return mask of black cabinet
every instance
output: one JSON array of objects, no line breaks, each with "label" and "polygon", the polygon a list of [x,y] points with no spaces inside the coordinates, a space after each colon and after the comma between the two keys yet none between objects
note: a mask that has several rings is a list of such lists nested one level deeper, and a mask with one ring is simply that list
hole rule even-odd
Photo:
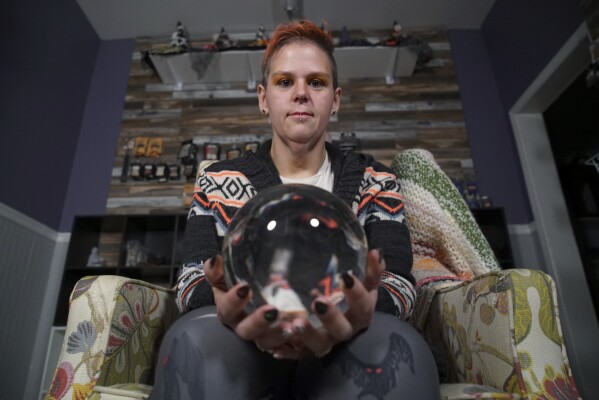
[{"label": "black cabinet", "polygon": [[[182,243],[186,219],[186,214],[176,214],[174,215],[124,215],[102,216],[79,216],[75,218],[69,244],[55,318],[54,325],[61,326],[66,324],[68,312],[68,302],[71,291],[78,280],[85,276],[98,275],[119,275],[141,280],[165,287],[174,287],[178,270],[181,264],[180,248]],[[97,266],[88,266],[90,255],[95,246],[100,260]]]}]

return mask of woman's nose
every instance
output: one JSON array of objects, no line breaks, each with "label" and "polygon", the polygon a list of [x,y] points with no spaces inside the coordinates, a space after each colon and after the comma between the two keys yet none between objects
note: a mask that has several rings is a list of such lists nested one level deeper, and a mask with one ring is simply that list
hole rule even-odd
[{"label": "woman's nose", "polygon": [[302,82],[298,82],[295,86],[296,91],[295,92],[295,98],[294,100],[300,102],[298,103],[303,103],[307,101],[308,99],[306,87],[306,84]]}]

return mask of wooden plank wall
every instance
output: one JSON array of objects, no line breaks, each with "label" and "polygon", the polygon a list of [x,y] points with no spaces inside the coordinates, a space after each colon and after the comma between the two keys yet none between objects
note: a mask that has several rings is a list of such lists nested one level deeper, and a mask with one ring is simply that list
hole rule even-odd
[{"label": "wooden plank wall", "polygon": [[[139,136],[163,138],[164,144],[162,156],[157,159],[140,158],[140,162],[156,162],[176,163],[180,143],[191,138],[200,143],[211,141],[221,143],[224,151],[233,141],[243,145],[244,141],[255,137],[264,142],[270,135],[271,130],[267,120],[258,111],[256,93],[247,92],[245,82],[211,85],[190,85],[181,88],[162,84],[157,74],[142,62],[142,52],[168,42],[167,38],[137,40],[134,50],[120,135],[114,162],[113,177],[107,205],[107,214],[135,214],[184,212],[193,184],[183,179],[159,183],[155,181],[120,181],[126,142]],[[433,59],[425,67],[417,68],[412,77],[401,78],[395,84],[386,84],[384,78],[355,80],[340,83],[343,89],[341,110],[329,126],[329,133],[334,140],[343,132],[354,132],[359,139],[358,150],[369,153],[384,163],[389,164],[397,153],[403,149],[419,147],[430,150],[440,165],[450,177],[458,179],[473,172],[469,169],[470,150],[451,52],[446,32],[438,29],[423,29],[409,33],[427,41],[433,50]],[[385,32],[375,32],[380,37],[385,37]],[[365,36],[372,36],[373,32],[365,32]]]}]

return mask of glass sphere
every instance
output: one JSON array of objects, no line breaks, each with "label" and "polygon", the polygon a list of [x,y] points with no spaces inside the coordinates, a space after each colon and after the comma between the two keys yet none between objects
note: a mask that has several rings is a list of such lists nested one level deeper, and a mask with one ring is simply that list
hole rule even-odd
[{"label": "glass sphere", "polygon": [[274,305],[284,318],[306,317],[315,325],[319,325],[319,320],[311,314],[311,304],[316,297],[324,295],[344,311],[346,306],[340,284],[342,274],[348,272],[361,281],[364,277],[368,250],[365,232],[352,210],[336,195],[314,186],[294,184],[283,184],[263,190],[245,204],[233,218],[223,242],[223,256],[226,282],[229,288],[241,282],[247,283],[253,291],[252,306],[257,307],[267,303]]}]

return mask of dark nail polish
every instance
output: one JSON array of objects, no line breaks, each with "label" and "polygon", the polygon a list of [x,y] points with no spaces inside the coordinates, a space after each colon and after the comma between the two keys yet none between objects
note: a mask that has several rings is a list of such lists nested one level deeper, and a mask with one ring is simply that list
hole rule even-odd
[{"label": "dark nail polish", "polygon": [[214,266],[214,263],[216,256],[215,254],[214,256],[210,257],[207,261],[206,263],[211,270]]},{"label": "dark nail polish", "polygon": [[246,286],[248,285],[240,287],[237,291],[237,295],[240,299],[244,299],[249,293],[249,286]]},{"label": "dark nail polish", "polygon": [[274,309],[270,310],[269,310],[264,313],[264,319],[269,322],[274,322],[277,318],[278,314],[278,310]]},{"label": "dark nail polish", "polygon": [[341,275],[342,279],[346,288],[351,289],[353,288],[354,284],[354,280],[352,276],[347,272],[346,272]]},{"label": "dark nail polish", "polygon": [[326,313],[328,309],[328,305],[319,301],[316,301],[315,304],[315,309],[317,312],[318,313],[322,315]]},{"label": "dark nail polish", "polygon": [[379,265],[384,259],[384,252],[382,248],[380,248],[378,249],[379,253]]}]

